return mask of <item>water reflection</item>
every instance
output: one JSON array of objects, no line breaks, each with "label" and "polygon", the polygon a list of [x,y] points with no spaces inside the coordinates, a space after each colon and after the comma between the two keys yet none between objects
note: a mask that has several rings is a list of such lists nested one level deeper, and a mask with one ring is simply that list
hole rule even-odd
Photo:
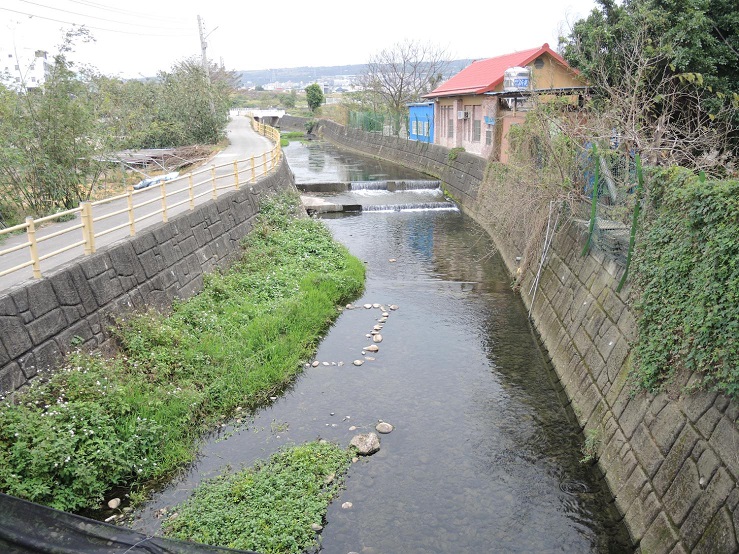
[{"label": "water reflection", "polygon": [[298,181],[302,183],[329,182],[371,181],[386,179],[428,179],[427,175],[391,164],[375,158],[351,154],[319,141],[292,141],[283,150],[294,173],[300,176]]}]

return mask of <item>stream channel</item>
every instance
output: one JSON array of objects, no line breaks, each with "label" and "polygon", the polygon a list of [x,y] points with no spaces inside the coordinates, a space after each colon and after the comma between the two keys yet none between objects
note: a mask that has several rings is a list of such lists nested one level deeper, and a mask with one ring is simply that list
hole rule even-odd
[{"label": "stream channel", "polygon": [[[330,505],[321,538],[322,554],[482,553],[633,552],[629,538],[602,477],[593,465],[580,463],[583,435],[519,296],[512,290],[507,269],[489,238],[475,222],[447,202],[439,188],[396,192],[375,189],[368,181],[396,180],[429,181],[429,177],[397,166],[343,152],[326,143],[292,143],[283,150],[298,183],[353,181],[357,190],[327,197],[330,202],[372,205],[374,209],[352,214],[327,214],[321,217],[336,238],[367,265],[366,293],[341,314],[321,343],[315,358],[321,365],[307,368],[284,395],[254,415],[247,426],[233,422],[205,441],[194,467],[138,511],[131,527],[154,535],[160,531],[159,512],[184,500],[201,480],[251,465],[283,446],[321,438],[347,445],[356,433],[373,431],[379,419],[393,424],[394,432],[381,436],[381,451],[352,465],[340,496]],[[379,352],[361,354],[382,311],[363,304],[398,305],[384,325]],[[358,368],[351,363],[366,356],[373,357]]]}]

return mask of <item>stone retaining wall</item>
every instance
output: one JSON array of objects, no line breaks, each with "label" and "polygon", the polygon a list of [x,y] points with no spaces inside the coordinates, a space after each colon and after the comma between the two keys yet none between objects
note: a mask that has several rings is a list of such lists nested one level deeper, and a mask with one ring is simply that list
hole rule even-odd
[{"label": "stone retaining wall", "polygon": [[[615,292],[624,269],[617,260],[594,247],[588,256],[581,256],[587,222],[571,221],[556,235],[535,296],[531,315],[586,435],[594,437],[599,463],[633,539],[643,554],[688,552],[738,553],[737,536],[739,529],[739,403],[716,393],[699,392],[688,395],[680,392],[683,383],[676,383],[672,392],[655,395],[633,392],[628,383],[631,346],[637,335],[635,318],[627,302],[628,286],[620,294]],[[512,274],[521,248],[497,232],[495,224],[496,203],[493,193],[484,186],[485,159],[461,152],[452,161],[447,148],[353,130],[322,119],[317,131],[323,138],[345,148],[398,163],[439,178],[464,211],[471,215],[492,235]],[[538,267],[533,267],[524,277],[520,293],[527,306],[531,306],[530,284]]]},{"label": "stone retaining wall", "polygon": [[282,131],[294,131],[305,132],[306,130],[305,124],[310,120],[307,118],[292,116],[286,114],[278,120],[278,128]]},{"label": "stone retaining wall", "polygon": [[260,198],[268,193],[294,188],[293,176],[286,163],[281,163],[277,171],[256,183],[226,194],[170,219],[168,223],[162,223],[140,231],[137,235],[102,248],[96,253],[66,265],[43,278],[14,287],[0,294],[0,394],[18,389],[42,370],[55,367],[74,344],[89,348],[104,348],[109,339],[108,328],[117,314],[152,307],[167,309],[174,299],[188,298],[201,290],[204,274],[226,265],[239,254],[241,240],[251,229]]}]

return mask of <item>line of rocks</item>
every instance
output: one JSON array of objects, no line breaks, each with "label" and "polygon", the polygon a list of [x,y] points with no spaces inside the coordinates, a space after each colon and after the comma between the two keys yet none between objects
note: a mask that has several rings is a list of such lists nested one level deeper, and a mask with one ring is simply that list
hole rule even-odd
[{"label": "line of rocks", "polygon": [[[347,304],[344,309],[349,310],[364,308],[365,309],[377,309],[381,310],[381,317],[377,319],[377,324],[375,324],[370,332],[365,335],[366,338],[372,339],[372,343],[362,349],[361,354],[365,358],[361,359],[357,359],[352,362],[354,366],[361,366],[367,361],[374,361],[375,357],[366,354],[374,354],[380,351],[378,344],[384,340],[381,332],[391,313],[399,309],[397,305],[392,304],[387,307],[378,303],[367,303],[361,306],[356,306],[352,304]],[[324,366],[343,366],[346,362],[324,361],[315,360],[305,364],[305,368]]]},{"label": "line of rocks", "polygon": [[[375,361],[374,357],[366,354],[379,352],[379,345],[383,340],[381,332],[392,311],[396,311],[399,307],[393,304],[386,307],[378,303],[368,303],[361,306],[350,304],[345,305],[345,310],[364,309],[381,309],[381,316],[366,337],[372,339],[372,343],[362,349],[361,354],[365,358],[352,361],[354,366],[361,366],[367,361]],[[381,446],[378,434],[389,434],[394,430],[394,426],[387,422],[379,420],[375,427],[377,433],[373,432],[354,435],[349,444],[357,450],[357,456],[370,456],[379,451]],[[315,360],[310,363],[306,363],[304,367],[333,366],[341,366],[345,365],[343,361],[333,362]],[[319,533],[323,530],[323,525],[319,523],[312,523],[311,528],[314,532]],[[352,509],[353,503],[347,501],[342,504],[342,509]],[[357,426],[348,427],[350,431],[357,431]],[[359,458],[355,456],[352,460],[353,464],[358,462]],[[342,421],[346,421],[350,416],[346,416]],[[331,416],[336,415],[332,411]],[[337,424],[326,424],[333,426]]]}]

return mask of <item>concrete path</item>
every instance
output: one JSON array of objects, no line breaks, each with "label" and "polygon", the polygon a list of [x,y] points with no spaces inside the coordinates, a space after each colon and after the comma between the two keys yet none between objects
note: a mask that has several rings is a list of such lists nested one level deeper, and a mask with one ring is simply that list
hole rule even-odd
[{"label": "concrete path", "polygon": [[[208,161],[204,168],[259,156],[273,148],[273,144],[266,138],[256,133],[251,127],[249,118],[242,116],[235,116],[227,126],[227,135],[230,142],[229,146]],[[58,250],[66,245],[80,241],[82,236],[80,229],[50,239],[39,244],[39,256]],[[83,247],[80,246],[41,262],[42,275],[50,273],[54,269],[84,255]],[[0,277],[0,295],[10,288],[33,278],[31,266]],[[24,248],[14,252],[0,256],[0,270],[18,265],[30,260],[29,248]],[[96,250],[129,236],[129,228],[125,227],[95,239]],[[128,214],[122,213],[93,224],[96,233],[124,224],[128,221]],[[123,199],[97,206],[94,213],[95,218],[123,210],[127,207],[127,199]],[[79,217],[69,221],[47,225],[36,232],[38,237],[47,236],[66,228],[71,228],[80,224]],[[183,193],[167,200],[169,205],[184,200],[182,205],[168,210],[168,218],[188,209],[187,194]],[[160,198],[161,192],[157,185],[135,196],[135,204]],[[227,175],[233,173],[233,164],[216,170],[216,174],[218,186],[224,186],[233,181],[231,176],[218,178],[219,175]],[[0,245],[0,251],[27,242],[27,238],[24,234],[11,237]],[[136,231],[163,221],[160,213],[136,223]],[[154,202],[149,206],[140,210],[142,214],[153,212],[161,207],[161,202]],[[187,186],[187,179],[175,181],[171,185],[172,189],[177,190]],[[250,176],[250,170],[240,175],[240,184],[245,184]],[[210,178],[210,172],[206,172],[194,179],[195,183]],[[212,197],[206,194],[195,200],[195,204],[204,203]],[[247,168],[241,164],[240,173]]]}]

